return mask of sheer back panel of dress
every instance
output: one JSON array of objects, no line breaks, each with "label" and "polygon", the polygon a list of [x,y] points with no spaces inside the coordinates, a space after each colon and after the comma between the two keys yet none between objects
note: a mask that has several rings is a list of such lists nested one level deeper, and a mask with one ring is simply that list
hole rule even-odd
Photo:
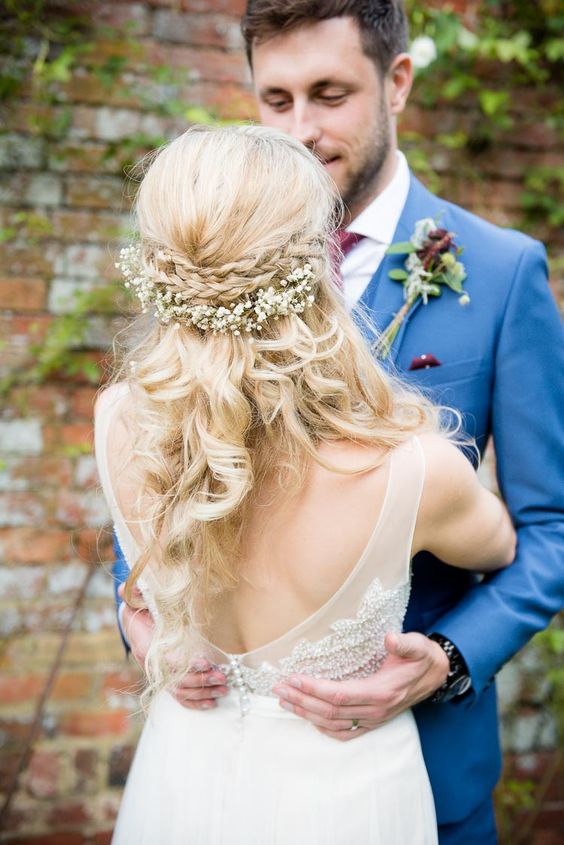
[{"label": "sheer back panel of dress", "polygon": [[[388,455],[379,469],[387,474],[376,518],[364,528],[368,538],[361,556],[350,567],[340,587],[312,613],[270,641],[236,655],[213,644],[213,631],[208,638],[198,635],[195,639],[195,648],[218,664],[224,664],[234,657],[255,676],[248,678],[251,688],[268,694],[268,686],[288,671],[305,671],[325,677],[344,677],[361,676],[375,670],[384,656],[383,639],[387,630],[400,630],[409,594],[410,559],[413,536],[424,478],[424,457],[418,438],[414,437]],[[125,480],[120,465],[126,456],[128,432],[123,422],[117,419],[128,395],[128,385],[120,384],[110,389],[99,404],[96,425],[96,452],[102,485],[111,509],[117,535],[130,567],[138,557],[141,538],[139,526],[128,522],[124,516],[135,500],[135,470],[127,469]],[[339,654],[338,626],[347,631],[348,655]],[[140,584],[150,608],[155,612],[148,580]],[[317,657],[310,649],[320,643],[324,643]],[[357,643],[356,653],[349,652],[351,639]],[[256,677],[256,670],[264,673],[262,678]],[[302,658],[296,663],[296,650]]]}]

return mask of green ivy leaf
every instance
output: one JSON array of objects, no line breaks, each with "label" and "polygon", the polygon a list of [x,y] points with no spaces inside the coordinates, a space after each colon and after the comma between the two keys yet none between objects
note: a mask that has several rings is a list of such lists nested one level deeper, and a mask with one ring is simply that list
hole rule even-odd
[{"label": "green ivy leaf", "polygon": [[505,91],[498,91],[489,89],[485,89],[479,92],[479,99],[480,105],[483,111],[487,116],[491,117],[505,111],[509,103],[509,94]]},{"label": "green ivy leaf", "polygon": [[386,254],[390,255],[403,254],[407,254],[411,253],[416,252],[417,248],[409,241],[404,242],[400,242],[392,244],[386,251]]}]

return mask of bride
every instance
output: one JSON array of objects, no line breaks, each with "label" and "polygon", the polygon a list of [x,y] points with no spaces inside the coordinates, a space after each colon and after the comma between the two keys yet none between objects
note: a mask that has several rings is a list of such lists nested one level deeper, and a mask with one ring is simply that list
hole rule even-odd
[{"label": "bride", "polygon": [[[433,800],[411,711],[369,732],[359,720],[342,722],[342,738],[357,730],[355,742],[342,743],[280,706],[272,688],[295,672],[335,680],[372,675],[386,656],[386,636],[400,631],[410,589],[410,559],[424,548],[455,565],[485,571],[508,565],[514,554],[514,532],[503,504],[479,485],[471,465],[441,429],[438,408],[393,381],[375,364],[361,335],[345,311],[332,277],[329,244],[338,202],[326,171],[299,142],[260,127],[192,128],[157,153],[145,174],[136,201],[140,243],[123,251],[120,265],[145,314],[112,384],[100,394],[96,408],[96,452],[102,486],[131,572],[125,594],[139,588],[156,624],[145,664],[147,717],[124,794],[113,845],[214,845],[225,842],[240,845],[432,845],[437,839]],[[195,657],[216,665],[226,677],[227,694],[206,712],[184,708],[174,697],[175,688]]]}]

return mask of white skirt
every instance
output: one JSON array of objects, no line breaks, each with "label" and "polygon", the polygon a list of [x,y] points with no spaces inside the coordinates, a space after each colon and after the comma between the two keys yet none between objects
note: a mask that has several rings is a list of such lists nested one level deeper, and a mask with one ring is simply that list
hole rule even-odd
[{"label": "white skirt", "polygon": [[413,715],[408,711],[384,725],[349,742],[339,742],[320,733],[311,724],[280,708],[277,699],[252,694],[250,711],[242,717],[237,694],[229,693],[214,710],[200,712],[183,708],[166,692],[156,697],[143,730],[127,782],[113,838],[112,845],[352,845],[436,845],[437,829],[432,795]]}]

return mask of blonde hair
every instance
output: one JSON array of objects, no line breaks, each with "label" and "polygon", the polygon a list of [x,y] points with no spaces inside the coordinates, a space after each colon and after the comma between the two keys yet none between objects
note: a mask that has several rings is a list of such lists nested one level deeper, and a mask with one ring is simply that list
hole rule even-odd
[{"label": "blonde hair", "polygon": [[319,454],[319,444],[344,439],[391,449],[421,430],[439,429],[439,410],[424,398],[395,383],[373,359],[364,338],[344,308],[334,280],[329,249],[340,209],[334,186],[321,164],[300,143],[269,128],[245,126],[216,128],[194,127],[156,153],[141,183],[136,203],[145,269],[195,303],[232,303],[257,288],[274,285],[297,267],[310,263],[315,277],[315,304],[302,313],[267,321],[260,337],[204,333],[195,327],[160,324],[153,319],[125,357],[115,377],[129,380],[133,401],[128,410],[128,423],[136,430],[134,456],[143,478],[138,515],[144,526],[145,549],[127,581],[126,596],[150,560],[157,561],[153,590],[158,614],[146,667],[151,691],[174,683],[189,664],[189,630],[195,623],[195,607],[204,608],[211,594],[234,587],[238,579],[237,555],[251,493],[276,472],[283,483],[300,484],[311,460],[333,469]]}]

